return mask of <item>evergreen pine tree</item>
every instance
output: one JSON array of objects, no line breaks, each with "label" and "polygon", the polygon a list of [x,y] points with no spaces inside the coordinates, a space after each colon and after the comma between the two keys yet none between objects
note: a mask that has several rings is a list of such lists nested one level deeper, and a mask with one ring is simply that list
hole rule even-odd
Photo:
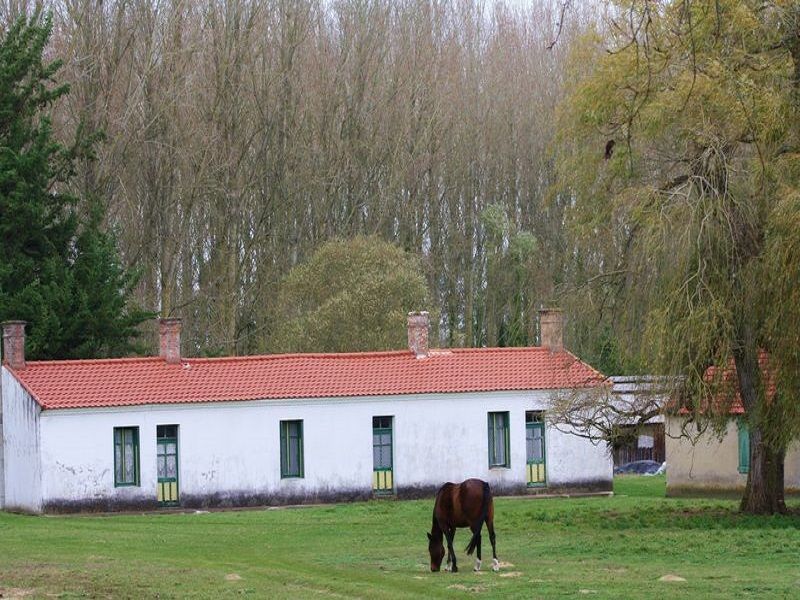
[{"label": "evergreen pine tree", "polygon": [[54,102],[69,92],[69,87],[54,80],[61,61],[45,62],[42,57],[52,29],[51,17],[35,14],[29,19],[21,17],[0,37],[0,320],[21,319],[28,321],[27,355],[31,358],[75,358],[122,355],[135,350],[136,326],[149,315],[132,306],[129,298],[136,278],[121,265],[113,236],[100,230],[104,214],[98,200],[91,201],[87,218],[79,218],[79,200],[66,189],[77,159],[86,151],[91,152],[92,139],[82,141],[80,135],[69,147],[54,139],[49,111]]}]

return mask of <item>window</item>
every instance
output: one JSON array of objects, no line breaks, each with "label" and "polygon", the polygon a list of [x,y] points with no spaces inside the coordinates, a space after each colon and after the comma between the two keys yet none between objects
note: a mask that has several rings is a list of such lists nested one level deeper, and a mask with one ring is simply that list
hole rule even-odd
[{"label": "window", "polygon": [[488,436],[489,458],[489,467],[510,467],[509,450],[509,412],[492,412],[488,414]]},{"label": "window", "polygon": [[373,491],[380,494],[393,492],[392,432],[393,416],[379,416],[372,419],[373,431]]},{"label": "window", "polygon": [[281,465],[281,478],[301,478],[304,476],[303,469],[303,425],[301,420],[280,421]]},{"label": "window", "polygon": [[139,470],[139,427],[120,427],[114,429],[114,482],[116,487],[123,486],[136,486],[140,485]]},{"label": "window", "polygon": [[163,505],[175,505],[179,503],[178,486],[179,480],[178,447],[178,425],[157,425],[156,448],[157,480],[157,498],[159,503]]},{"label": "window", "polygon": [[373,457],[375,470],[387,470],[392,468],[392,417],[388,416],[386,417],[373,417]]},{"label": "window", "polygon": [[746,421],[740,419],[737,421],[738,431],[739,466],[737,470],[741,473],[749,473],[750,453],[750,441],[749,430]]},{"label": "window", "polygon": [[544,424],[542,412],[536,411],[526,411],[526,447],[527,459],[529,463],[541,463],[545,461],[544,438]]},{"label": "window", "polygon": [[540,411],[526,411],[526,434],[527,482],[528,486],[542,486],[546,485],[546,465],[545,442],[544,414]]}]

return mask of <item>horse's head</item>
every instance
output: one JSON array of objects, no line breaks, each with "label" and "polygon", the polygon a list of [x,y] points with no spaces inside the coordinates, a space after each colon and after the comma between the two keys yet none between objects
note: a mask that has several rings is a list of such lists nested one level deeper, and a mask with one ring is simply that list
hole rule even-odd
[{"label": "horse's head", "polygon": [[443,538],[442,534],[436,535],[429,533],[427,534],[429,542],[428,546],[430,557],[430,567],[432,572],[437,572],[440,570],[442,561],[444,557],[445,553],[443,542]]}]

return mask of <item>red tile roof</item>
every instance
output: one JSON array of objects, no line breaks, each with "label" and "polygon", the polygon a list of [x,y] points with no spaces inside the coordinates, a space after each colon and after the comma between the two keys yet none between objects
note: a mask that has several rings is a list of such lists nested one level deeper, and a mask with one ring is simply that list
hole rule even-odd
[{"label": "red tile roof", "polygon": [[[708,382],[717,384],[716,394],[713,401],[714,405],[727,410],[727,414],[740,415],[746,412],[740,395],[736,370],[733,359],[730,359],[726,368],[722,370],[716,366],[709,366],[704,375],[704,379]],[[774,396],[776,389],[773,373],[769,366],[769,355],[763,350],[759,351],[758,362],[766,387],[766,395],[768,399]]]},{"label": "red tile roof", "polygon": [[568,352],[553,353],[544,348],[492,348],[474,349],[433,350],[428,358],[418,359],[409,351],[374,352],[337,354],[296,354],[206,359],[185,359],[179,364],[168,364],[159,357],[122,359],[28,362],[26,368],[11,371],[44,409],[85,408],[180,403],[435,393],[565,389],[598,385],[604,381],[603,376]]}]

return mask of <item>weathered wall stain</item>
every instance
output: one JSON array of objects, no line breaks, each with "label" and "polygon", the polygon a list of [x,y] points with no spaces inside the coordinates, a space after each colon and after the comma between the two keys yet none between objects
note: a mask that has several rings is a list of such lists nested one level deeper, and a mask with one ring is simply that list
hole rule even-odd
[{"label": "weathered wall stain", "polygon": [[[525,410],[546,410],[550,398],[547,392],[494,392],[469,394],[437,394],[384,397],[224,403],[76,410],[48,410],[36,416],[42,444],[36,447],[37,464],[41,464],[41,483],[34,500],[16,505],[34,511],[69,512],[77,510],[149,510],[157,506],[157,453],[156,434],[158,425],[178,425],[178,461],[180,505],[186,507],[262,506],[357,500],[372,497],[372,417],[393,416],[393,473],[398,497],[429,497],[443,482],[478,477],[488,481],[497,494],[538,494],[526,487]],[[564,489],[611,490],[612,459],[604,448],[548,427],[546,433],[548,493]],[[114,487],[114,427],[136,427],[139,431],[139,485]],[[280,421],[303,420],[304,478],[282,478],[280,468]],[[509,412],[510,467],[488,468],[487,412]]]},{"label": "weathered wall stain", "polygon": [[[440,485],[399,487],[395,495],[375,495],[370,488],[340,490],[334,489],[318,490],[314,493],[298,494],[288,494],[277,491],[270,493],[253,493],[245,491],[237,491],[204,495],[184,495],[178,507],[168,507],[168,510],[181,509],[248,508],[318,504],[398,499],[402,500],[425,499],[433,499]],[[141,496],[136,498],[122,499],[67,500],[63,499],[52,500],[44,505],[44,512],[54,514],[77,513],[81,512],[88,513],[124,511],[151,511],[160,509],[158,503],[152,498]],[[553,488],[530,488],[526,486],[508,486],[492,489],[494,496],[535,496],[541,494],[572,494],[611,492],[612,482],[603,480],[581,482],[576,485]]]},{"label": "weathered wall stain", "polygon": [[11,510],[37,512],[41,509],[42,492],[41,487],[40,435],[40,408],[10,373],[2,366],[3,440],[4,444],[3,469],[5,477],[4,494],[4,509]]}]

